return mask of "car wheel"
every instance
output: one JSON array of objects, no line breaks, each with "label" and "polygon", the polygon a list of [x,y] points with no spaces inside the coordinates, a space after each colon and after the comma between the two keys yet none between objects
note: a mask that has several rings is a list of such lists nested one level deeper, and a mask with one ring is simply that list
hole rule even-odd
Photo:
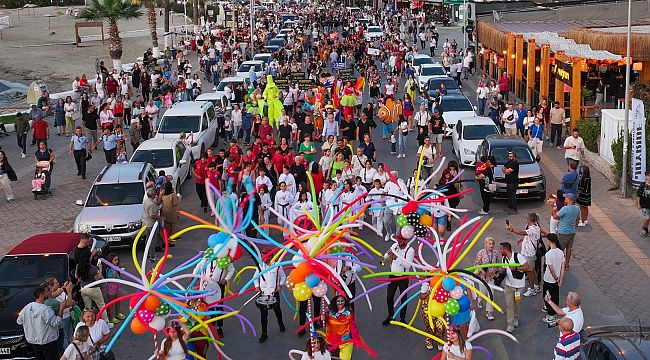
[{"label": "car wheel", "polygon": [[547,194],[546,191],[545,189],[545,191],[541,193],[540,197],[537,199],[540,201],[545,201],[547,197],[546,194]]}]

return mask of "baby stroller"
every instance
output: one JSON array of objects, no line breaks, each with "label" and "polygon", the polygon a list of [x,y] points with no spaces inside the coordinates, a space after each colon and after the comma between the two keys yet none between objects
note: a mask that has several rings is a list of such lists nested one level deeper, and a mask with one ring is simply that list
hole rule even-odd
[{"label": "baby stroller", "polygon": [[36,201],[40,197],[44,198],[52,194],[49,188],[50,180],[50,161],[40,161],[36,163],[35,175],[32,181],[32,192]]}]

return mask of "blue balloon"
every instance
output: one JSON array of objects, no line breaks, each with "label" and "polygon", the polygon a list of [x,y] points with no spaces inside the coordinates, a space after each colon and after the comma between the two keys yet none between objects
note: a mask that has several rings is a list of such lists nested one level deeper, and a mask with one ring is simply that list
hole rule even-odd
[{"label": "blue balloon", "polygon": [[445,290],[449,291],[453,290],[456,286],[456,282],[453,278],[449,277],[445,277],[442,282],[442,286]]},{"label": "blue balloon", "polygon": [[419,206],[417,211],[418,215],[422,215],[426,213],[426,209],[424,207],[420,206]]},{"label": "blue balloon", "polygon": [[459,311],[456,315],[450,316],[450,324],[453,325],[461,325],[469,323],[469,322],[471,318],[471,311],[467,311],[463,312]]},{"label": "blue balloon", "polygon": [[305,279],[305,284],[311,288],[318,286],[321,280],[320,279],[316,274],[309,274]]},{"label": "blue balloon", "polygon": [[208,241],[208,246],[212,248],[216,246],[226,242],[229,238],[229,235],[225,233],[221,232],[217,233],[209,236]]},{"label": "blue balloon", "polygon": [[460,308],[459,312],[464,312],[470,309],[470,305],[471,305],[470,301],[467,295],[463,295],[458,301]]}]

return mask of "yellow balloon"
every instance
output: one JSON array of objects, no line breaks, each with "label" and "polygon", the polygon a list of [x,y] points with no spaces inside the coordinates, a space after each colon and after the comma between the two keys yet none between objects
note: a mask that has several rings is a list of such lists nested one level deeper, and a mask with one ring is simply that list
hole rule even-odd
[{"label": "yellow balloon", "polygon": [[310,298],[312,294],[312,290],[303,281],[302,283],[296,284],[293,289],[293,294],[297,301],[305,301]]},{"label": "yellow balloon", "polygon": [[422,214],[424,215],[421,215],[419,221],[421,225],[429,227],[432,226],[432,217],[426,214]]},{"label": "yellow balloon", "polygon": [[440,303],[436,301],[430,301],[428,305],[428,314],[431,316],[436,318],[442,316],[445,312],[444,308],[444,304]]}]

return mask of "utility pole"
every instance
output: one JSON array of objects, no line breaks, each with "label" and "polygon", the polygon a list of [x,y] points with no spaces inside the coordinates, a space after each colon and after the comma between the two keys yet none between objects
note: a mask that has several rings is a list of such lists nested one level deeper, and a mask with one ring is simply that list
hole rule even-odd
[{"label": "utility pole", "polygon": [[622,164],[621,187],[621,197],[627,197],[627,171],[628,165],[627,161],[628,155],[628,146],[629,116],[629,105],[630,83],[631,61],[631,14],[632,0],[628,0],[627,35],[626,63],[625,86],[625,105],[623,139],[623,153]]},{"label": "utility pole", "polygon": [[250,0],[250,34],[249,36],[250,40],[249,51],[250,49],[251,59],[252,59],[254,55],[254,42],[253,38],[254,32],[254,22],[255,18],[254,9],[254,4],[255,4],[254,0]]}]

